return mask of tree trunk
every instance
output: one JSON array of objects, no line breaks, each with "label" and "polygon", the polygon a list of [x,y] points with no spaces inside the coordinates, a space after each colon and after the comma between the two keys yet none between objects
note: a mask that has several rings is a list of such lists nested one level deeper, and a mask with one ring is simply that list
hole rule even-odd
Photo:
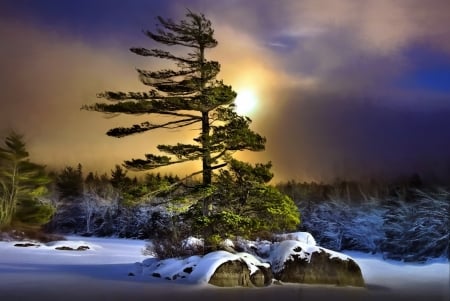
[{"label": "tree trunk", "polygon": [[211,159],[210,146],[210,132],[209,115],[207,111],[202,114],[202,145],[203,149],[202,162],[202,167],[203,185],[206,187],[211,185],[212,181]]}]

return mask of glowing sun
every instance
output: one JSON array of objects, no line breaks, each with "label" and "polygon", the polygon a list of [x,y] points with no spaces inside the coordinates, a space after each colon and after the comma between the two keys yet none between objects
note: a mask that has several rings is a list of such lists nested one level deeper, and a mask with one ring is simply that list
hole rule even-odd
[{"label": "glowing sun", "polygon": [[249,89],[245,89],[238,92],[237,96],[234,102],[235,106],[235,111],[240,115],[245,115],[253,112],[256,108],[258,100],[256,95],[253,91]]}]

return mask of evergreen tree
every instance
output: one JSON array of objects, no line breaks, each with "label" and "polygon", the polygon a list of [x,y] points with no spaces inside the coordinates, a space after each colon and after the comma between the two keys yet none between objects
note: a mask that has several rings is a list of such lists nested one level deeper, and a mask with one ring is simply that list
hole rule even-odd
[{"label": "evergreen tree", "polygon": [[158,17],[159,23],[155,32],[149,31],[144,32],[150,39],[168,46],[180,46],[190,50],[185,56],[160,49],[132,48],[130,50],[139,55],[165,59],[175,62],[178,70],[166,69],[157,71],[137,70],[142,83],[152,88],[149,92],[115,92],[109,91],[99,94],[99,97],[110,101],[82,107],[88,110],[114,114],[120,113],[135,115],[146,114],[153,118],[162,116],[171,117],[170,120],[159,122],[149,121],[127,127],[112,128],[106,134],[114,137],[122,137],[157,129],[178,129],[200,124],[199,135],[195,138],[192,144],[158,145],[158,150],[168,155],[145,154],[145,159],[133,159],[125,162],[126,167],[133,170],[148,170],[189,161],[202,160],[202,182],[205,187],[212,185],[213,171],[226,166],[225,157],[233,152],[243,150],[260,151],[264,149],[266,139],[248,128],[252,120],[235,113],[233,104],[236,94],[231,87],[216,79],[221,67],[218,62],[205,59],[206,51],[217,46],[211,23],[204,15],[188,11],[186,19],[179,22]]},{"label": "evergreen tree", "polygon": [[194,207],[190,212],[194,221],[194,229],[198,228],[201,231],[206,232],[206,236],[211,237],[217,236],[223,238],[238,235],[248,237],[253,237],[267,233],[295,230],[300,222],[299,212],[297,207],[291,198],[283,194],[274,187],[267,184],[274,177],[270,170],[272,163],[252,165],[235,159],[229,159],[229,165],[227,169],[221,171],[217,176],[215,189],[211,194],[213,200],[212,207],[208,216],[202,215],[199,207]]},{"label": "evergreen tree", "polygon": [[53,208],[47,203],[40,198],[47,193],[47,189],[46,185],[51,181],[45,172],[45,167],[41,165],[31,162],[22,136],[13,132],[5,138],[3,147],[0,147],[0,228],[6,227],[15,221],[26,224],[39,225],[48,221],[53,212]]},{"label": "evergreen tree", "polygon": [[[177,204],[173,208],[174,216],[184,212],[192,205],[190,212],[184,218],[193,213],[191,221],[197,224],[204,236],[210,236],[222,230],[230,234],[247,234],[262,230],[283,230],[295,228],[299,222],[298,210],[293,204],[292,200],[266,184],[272,177],[269,165],[262,164],[252,167],[243,163],[241,166],[253,183],[247,183],[248,178],[239,178],[238,161],[231,160],[233,153],[240,151],[264,151],[266,139],[250,129],[251,119],[237,114],[233,103],[236,95],[232,88],[216,78],[220,70],[220,63],[206,59],[206,51],[217,46],[211,22],[202,14],[198,14],[188,11],[185,19],[177,22],[159,16],[156,31],[146,31],[145,34],[152,40],[163,45],[177,47],[177,52],[171,52],[161,49],[131,48],[132,52],[138,55],[168,60],[174,63],[175,68],[156,71],[138,70],[140,81],[151,88],[149,92],[119,92],[107,91],[97,95],[105,101],[82,107],[87,110],[112,114],[148,115],[150,120],[127,127],[119,127],[108,130],[107,135],[119,138],[158,129],[170,130],[183,128],[197,130],[198,134],[191,143],[179,143],[172,145],[158,145],[159,154],[146,154],[144,159],[133,159],[125,161],[124,166],[130,170],[141,171],[154,169],[190,161],[201,161],[203,167],[192,175],[202,174],[201,183],[187,189],[181,189],[182,196],[173,197]],[[231,173],[229,187],[220,184],[221,179],[214,178],[218,171],[228,169]],[[236,189],[234,194],[223,194],[226,188]],[[173,238],[181,237],[175,227]],[[188,49],[184,55],[178,53],[182,49]],[[271,218],[275,221],[272,226],[268,225]],[[133,198],[140,193],[132,193]],[[221,227],[213,227],[214,222]],[[233,201],[236,196],[240,201]],[[243,208],[238,207],[243,202]],[[240,231],[244,226],[246,231]]]},{"label": "evergreen tree", "polygon": [[123,169],[120,165],[115,165],[115,169],[111,171],[111,177],[110,181],[113,187],[117,189],[122,192],[124,191],[131,185],[132,181],[127,175],[127,171]]},{"label": "evergreen tree", "polygon": [[67,165],[58,175],[56,179],[56,187],[61,199],[67,199],[72,200],[81,197],[83,194],[84,188],[84,184],[82,168],[81,164],[78,164],[77,168],[72,167]]}]

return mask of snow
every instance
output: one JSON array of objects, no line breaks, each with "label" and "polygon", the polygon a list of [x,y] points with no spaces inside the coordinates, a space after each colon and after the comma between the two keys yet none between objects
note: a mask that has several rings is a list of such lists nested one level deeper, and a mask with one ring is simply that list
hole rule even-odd
[{"label": "snow", "polygon": [[182,247],[185,248],[192,248],[203,247],[204,243],[203,239],[196,238],[196,237],[191,236],[182,241]]},{"label": "snow", "polygon": [[222,243],[221,245],[224,247],[232,248],[236,247],[235,246],[232,240],[228,239],[225,239]]},{"label": "snow", "polygon": [[[15,242],[0,242],[0,284],[1,300],[38,300],[31,294],[38,294],[47,300],[58,298],[68,300],[77,300],[108,299],[107,295],[115,295],[117,300],[129,299],[146,300],[155,295],[162,298],[177,294],[185,295],[190,294],[201,299],[205,296],[216,298],[210,290],[213,289],[207,283],[215,269],[221,264],[230,260],[245,260],[251,271],[255,271],[255,266],[261,264],[261,259],[247,253],[232,254],[224,251],[214,252],[203,257],[195,256],[184,259],[169,259],[160,261],[150,256],[142,255],[147,242],[139,240],[116,239],[72,236],[66,241],[45,244],[40,243],[38,247],[14,247]],[[344,258],[352,258],[360,265],[367,287],[367,294],[374,296],[373,300],[393,294],[408,294],[410,300],[419,300],[430,294],[439,300],[447,300],[450,295],[449,281],[450,275],[449,260],[443,259],[423,264],[413,264],[383,259],[381,255],[373,255],[356,252],[345,252],[345,256],[337,252],[332,255]],[[277,259],[280,264],[294,254],[308,258],[312,252],[330,251],[325,249],[299,241],[287,240],[273,248],[271,260]],[[280,288],[276,286],[261,290],[238,290],[236,294],[244,294],[254,297],[274,296],[283,300],[283,293],[287,296],[296,296],[296,291],[301,288],[304,294],[316,294],[315,286],[285,285]],[[68,246],[76,249],[80,246],[87,246],[91,249],[83,251],[67,251],[55,250],[59,246]],[[338,296],[347,292],[351,294],[360,294],[360,290],[355,289],[349,291],[341,288],[331,291]],[[222,294],[228,292],[222,299],[233,299],[234,289],[225,291],[215,288],[215,292]],[[168,281],[165,277],[173,278],[177,274],[176,281]],[[196,295],[195,287],[203,289]],[[292,251],[300,246],[303,251]],[[327,290],[316,290],[323,295]],[[160,278],[151,275],[160,272]],[[189,274],[188,266],[194,269]],[[434,298],[426,297],[428,301]]]},{"label": "snow", "polygon": [[425,289],[430,286],[436,287],[438,290],[441,289],[444,295],[450,295],[450,265],[448,259],[441,258],[425,264],[421,263],[407,263],[391,260],[384,260],[381,255],[375,255],[352,251],[345,252],[356,261],[360,267],[364,278],[369,286],[378,286],[393,290],[401,290],[413,288],[418,289]]},{"label": "snow", "polygon": [[236,254],[244,261],[245,261],[250,270],[250,275],[254,274],[258,269],[257,267],[260,266],[267,268],[270,268],[270,264],[265,262],[261,258],[257,258],[257,257],[253,255],[248,253],[247,253],[244,252]]},{"label": "snow", "polygon": [[[141,261],[148,258],[142,254],[145,248],[146,241],[126,239],[100,238],[89,238],[73,236],[67,236],[65,241],[60,241],[43,244],[44,243],[30,242],[38,245],[33,247],[13,247],[18,243],[27,243],[25,242],[0,242],[0,273],[2,264],[20,265],[25,264],[54,265],[58,264],[73,265],[113,264],[132,263],[137,261]],[[71,247],[75,249],[81,246],[88,246],[90,249],[83,251],[70,251],[56,250],[56,248],[63,246]]]},{"label": "snow", "polygon": [[199,262],[195,269],[192,273],[192,280],[197,283],[208,283],[214,272],[220,265],[228,261],[239,260],[239,257],[235,255],[228,252],[222,251],[218,251],[216,252],[210,253],[204,256]]},{"label": "snow", "polygon": [[294,240],[305,243],[306,244],[314,246],[316,245],[316,242],[313,236],[308,232],[294,232],[292,233],[280,234],[276,236],[284,240]]}]

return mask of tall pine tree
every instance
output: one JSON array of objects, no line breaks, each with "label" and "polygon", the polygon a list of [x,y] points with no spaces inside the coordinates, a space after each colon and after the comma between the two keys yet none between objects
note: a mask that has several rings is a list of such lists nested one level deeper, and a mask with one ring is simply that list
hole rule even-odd
[{"label": "tall pine tree", "polygon": [[[211,23],[204,15],[188,11],[185,19],[177,22],[159,17],[156,31],[145,31],[146,35],[155,42],[168,46],[175,46],[177,52],[171,52],[160,49],[131,48],[132,52],[142,56],[169,60],[175,63],[176,69],[165,69],[157,71],[137,70],[142,83],[152,88],[147,92],[118,92],[108,91],[98,95],[107,101],[82,107],[87,110],[113,114],[148,115],[151,120],[127,127],[112,128],[106,134],[118,138],[158,129],[172,129],[189,128],[198,130],[198,134],[190,144],[178,143],[174,145],[158,145],[157,149],[163,154],[146,154],[144,159],[134,159],[125,161],[125,167],[132,170],[143,171],[190,161],[201,161],[202,167],[200,171],[193,174],[202,174],[202,181],[199,189],[191,190],[185,201],[192,206],[183,218],[187,218],[203,237],[226,237],[232,235],[247,235],[259,231],[276,231],[294,229],[300,221],[297,209],[291,199],[283,195],[271,187],[263,185],[271,178],[270,165],[258,165],[254,168],[250,166],[233,161],[232,154],[238,151],[264,151],[266,139],[250,129],[251,119],[235,112],[234,101],[236,94],[231,87],[216,78],[221,68],[218,62],[206,59],[206,51],[217,46]],[[226,187],[216,182],[221,180],[220,174],[213,171],[228,169],[231,177],[236,177],[239,165],[246,171],[248,176],[261,176],[255,185],[246,185],[245,189],[238,189],[239,179],[228,181]],[[180,239],[182,234],[177,227],[173,227],[172,242]],[[184,56],[179,54],[180,49],[188,49]],[[236,190],[236,193],[225,193],[224,190]],[[237,196],[242,202],[233,201]],[[245,192],[245,197],[236,195]],[[261,218],[268,222],[257,222]],[[241,231],[240,227],[246,227],[245,231]],[[181,197],[179,204],[184,204]],[[251,211],[250,217],[245,215]],[[160,117],[171,117],[166,119]]]},{"label": "tall pine tree", "polygon": [[[205,52],[218,44],[214,37],[214,31],[209,20],[202,14],[198,14],[188,11],[185,19],[179,22],[158,17],[159,24],[154,32],[150,31],[144,33],[151,39],[166,46],[180,46],[189,50],[185,56],[160,49],[130,48],[132,52],[142,56],[165,59],[176,63],[177,69],[165,69],[157,71],[137,70],[142,83],[152,88],[147,92],[118,92],[108,91],[97,95],[108,101],[91,105],[83,106],[84,109],[106,113],[119,113],[135,115],[147,114],[151,120],[127,127],[114,128],[108,131],[107,135],[118,138],[158,129],[178,129],[200,124],[199,134],[191,144],[157,145],[158,150],[167,155],[146,154],[144,159],[133,159],[125,162],[125,166],[132,170],[148,170],[189,161],[202,160],[202,182],[205,187],[212,185],[213,171],[227,165],[226,159],[232,152],[245,150],[256,151],[264,150],[266,139],[249,128],[251,121],[248,117],[238,115],[234,110],[233,102],[236,96],[232,88],[216,78],[220,70],[220,63],[206,59]],[[167,116],[172,117],[169,121],[161,122],[154,121],[157,116]]]}]

